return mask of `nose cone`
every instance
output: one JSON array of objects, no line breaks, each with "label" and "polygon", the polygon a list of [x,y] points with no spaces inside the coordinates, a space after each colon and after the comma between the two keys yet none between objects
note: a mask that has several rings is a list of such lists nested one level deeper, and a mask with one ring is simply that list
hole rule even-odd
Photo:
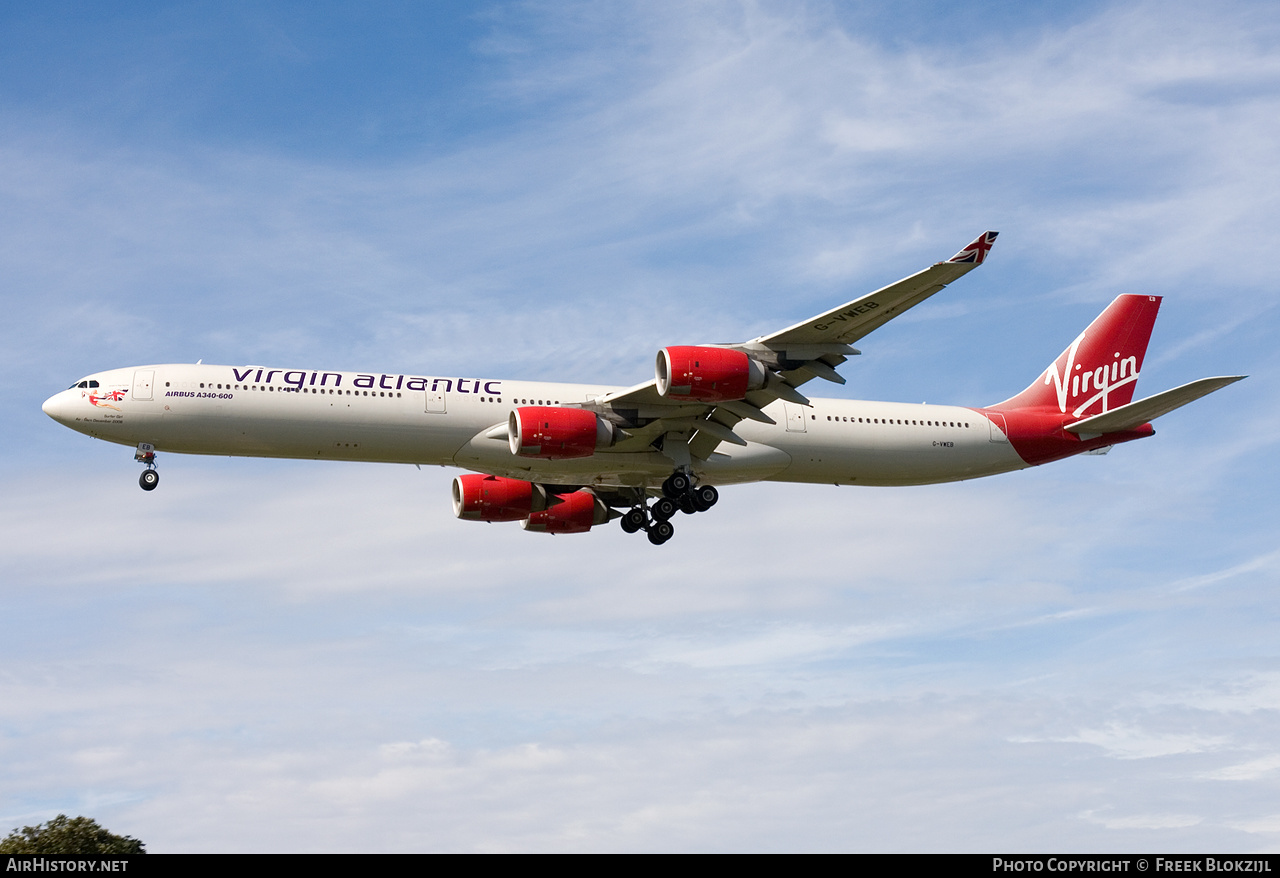
[{"label": "nose cone", "polygon": [[52,396],[43,403],[42,409],[48,416],[62,424],[66,424],[73,418],[70,414],[70,406],[69,391],[63,391]]}]

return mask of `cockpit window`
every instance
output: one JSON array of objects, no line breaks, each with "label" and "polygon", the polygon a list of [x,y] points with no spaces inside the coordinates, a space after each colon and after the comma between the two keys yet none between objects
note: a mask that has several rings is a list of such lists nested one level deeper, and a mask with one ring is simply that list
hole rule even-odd
[{"label": "cockpit window", "polygon": [[100,386],[98,380],[91,380],[88,382],[89,388],[97,388]]},{"label": "cockpit window", "polygon": [[88,387],[87,381],[81,381],[73,384],[67,389],[86,388]]}]

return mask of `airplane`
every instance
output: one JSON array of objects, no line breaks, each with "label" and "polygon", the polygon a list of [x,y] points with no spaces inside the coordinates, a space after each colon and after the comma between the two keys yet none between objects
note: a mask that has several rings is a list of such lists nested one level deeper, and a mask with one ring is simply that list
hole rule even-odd
[{"label": "airplane", "polygon": [[976,407],[812,398],[799,389],[814,378],[845,384],[836,367],[860,352],[851,344],[924,301],[984,262],[999,233],[989,230],[945,261],[803,322],[743,343],[668,346],[657,352],[654,378],[631,387],[202,364],[147,365],[94,373],[46,400],[42,410],[61,424],[90,436],[135,448],[143,490],[158,485],[157,452],[444,465],[470,470],[452,481],[453,512],[460,519],[490,522],[521,521],[525,530],[555,534],[582,533],[618,517],[626,533],[644,532],[655,546],[672,538],[676,513],[705,512],[718,502],[718,487],[763,480],[844,485],[917,485],[970,479],[1027,468],[1154,435],[1150,421],[1247,376],[1208,377],[1134,402],[1132,398],[1162,297],[1121,294],[1025,390],[998,404]]}]

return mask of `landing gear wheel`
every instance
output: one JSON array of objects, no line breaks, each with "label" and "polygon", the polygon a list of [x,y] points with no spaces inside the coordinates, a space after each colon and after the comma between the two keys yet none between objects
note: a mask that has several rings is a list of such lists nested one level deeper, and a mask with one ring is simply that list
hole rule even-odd
[{"label": "landing gear wheel", "polygon": [[692,486],[692,481],[687,474],[680,472],[675,472],[663,484],[663,491],[666,496],[676,499],[688,492]]},{"label": "landing gear wheel", "polygon": [[652,507],[651,513],[654,519],[660,522],[664,522],[673,517],[680,508],[676,501],[668,497],[663,497],[655,501]]},{"label": "landing gear wheel", "polygon": [[706,511],[712,507],[718,500],[718,490],[714,487],[710,485],[703,485],[694,489],[693,494],[695,505],[699,511]]},{"label": "landing gear wheel", "polygon": [[153,469],[148,469],[143,471],[139,479],[139,483],[142,489],[146,491],[152,491],[157,487],[159,480],[159,475],[157,471]]},{"label": "landing gear wheel", "polygon": [[657,522],[649,529],[648,536],[649,541],[655,545],[661,545],[670,539],[674,533],[674,528],[669,521],[662,520]]},{"label": "landing gear wheel", "polygon": [[680,496],[677,502],[681,511],[687,514],[693,514],[698,511],[692,495],[685,493]]},{"label": "landing gear wheel", "polygon": [[647,522],[647,518],[643,509],[637,507],[632,509],[623,515],[621,519],[621,527],[627,533],[635,533],[644,528]]}]

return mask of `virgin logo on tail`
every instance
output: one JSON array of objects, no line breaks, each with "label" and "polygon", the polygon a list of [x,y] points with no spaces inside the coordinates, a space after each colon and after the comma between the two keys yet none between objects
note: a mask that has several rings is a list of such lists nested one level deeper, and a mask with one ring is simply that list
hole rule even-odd
[{"label": "virgin logo on tail", "polygon": [[[1095,403],[1101,400],[1102,406],[1098,414],[1109,411],[1109,396],[1114,389],[1135,383],[1140,374],[1137,355],[1132,354],[1122,359],[1120,352],[1114,352],[1112,363],[1100,365],[1090,370],[1075,362],[1076,353],[1088,333],[1088,329],[1075,340],[1067,351],[1063,371],[1059,373],[1058,362],[1051,364],[1044,374],[1044,385],[1054,385],[1060,413],[1066,414],[1068,399],[1074,402],[1082,396],[1087,398],[1072,411],[1072,416],[1078,418]],[[1094,395],[1087,396],[1092,390]]]},{"label": "virgin logo on tail", "polygon": [[1019,394],[992,408],[1000,410],[1026,410],[1053,411],[1076,418],[1103,413],[1131,402],[1161,299],[1155,296],[1123,295],[1112,302],[1032,384]]}]

